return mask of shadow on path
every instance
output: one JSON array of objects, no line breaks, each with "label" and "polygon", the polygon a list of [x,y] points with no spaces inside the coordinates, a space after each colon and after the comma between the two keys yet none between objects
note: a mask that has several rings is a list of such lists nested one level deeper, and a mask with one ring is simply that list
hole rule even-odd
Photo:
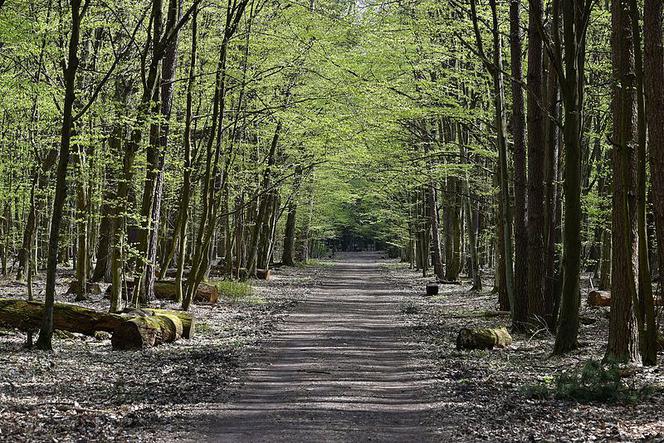
[{"label": "shadow on path", "polygon": [[232,402],[209,412],[210,428],[201,431],[201,440],[225,442],[288,441],[432,441],[436,438],[427,431],[427,419],[434,404],[429,395],[433,381],[417,345],[409,341],[399,317],[399,303],[404,295],[384,281],[378,254],[358,253],[344,255],[332,266],[323,271],[322,282],[286,319],[283,325],[250,361],[245,381]]}]

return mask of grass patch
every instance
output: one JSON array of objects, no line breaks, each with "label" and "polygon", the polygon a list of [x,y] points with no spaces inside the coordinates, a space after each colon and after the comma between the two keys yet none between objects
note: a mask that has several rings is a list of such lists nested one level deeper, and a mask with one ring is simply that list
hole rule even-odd
[{"label": "grass patch", "polygon": [[221,296],[235,300],[237,300],[249,297],[253,294],[253,289],[249,283],[245,282],[229,280],[222,280],[214,282],[215,286],[219,289]]},{"label": "grass patch", "polygon": [[604,365],[600,362],[595,360],[589,360],[580,368],[551,377],[547,377],[540,383],[524,387],[524,393],[528,398],[543,399],[553,398],[577,401],[581,403],[628,403],[633,404],[651,395],[653,390],[649,385],[639,389],[632,384],[627,384],[622,380],[620,366],[614,363]]},{"label": "grass patch", "polygon": [[323,268],[335,266],[332,262],[325,260],[314,259],[310,259],[305,262],[298,262],[297,265],[298,267],[307,268]]},{"label": "grass patch", "polygon": [[408,314],[406,315],[416,314],[419,312],[419,308],[416,304],[411,301],[407,301],[407,302],[401,304],[400,306],[400,310],[401,314]]},{"label": "grass patch", "polygon": [[209,324],[204,322],[202,323],[195,323],[194,328],[196,334],[206,335],[210,333],[211,332],[211,328]]},{"label": "grass patch", "polygon": [[255,294],[254,289],[249,283],[240,281],[228,280],[222,280],[214,282],[220,292],[220,295],[225,298],[230,300],[233,303],[241,303],[253,305],[261,305],[266,303],[266,300],[262,297]]}]

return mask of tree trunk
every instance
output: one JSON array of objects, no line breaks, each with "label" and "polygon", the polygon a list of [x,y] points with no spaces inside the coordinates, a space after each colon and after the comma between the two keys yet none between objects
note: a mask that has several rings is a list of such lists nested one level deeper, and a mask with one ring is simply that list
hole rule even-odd
[{"label": "tree trunk", "polygon": [[658,257],[659,277],[664,279],[664,98],[661,93],[661,86],[664,81],[664,51],[662,39],[662,2],[657,0],[644,0],[644,83],[645,113],[647,120],[648,145],[650,164],[650,174],[652,182],[652,199],[654,210]]},{"label": "tree trunk", "polygon": [[[582,215],[581,198],[581,132],[583,117],[584,62],[585,58],[585,25],[587,21],[584,15],[584,2],[580,0],[562,0],[564,55],[564,78],[559,74],[564,112],[563,132],[565,165],[564,192],[564,212],[562,273],[563,277],[561,299],[560,319],[554,346],[554,354],[562,354],[577,348],[578,340],[580,295],[581,235],[581,219]],[[554,30],[559,29],[557,23],[557,14],[554,14]],[[563,60],[557,60],[558,66],[563,66]]]},{"label": "tree trunk", "polygon": [[71,14],[71,25],[67,61],[63,66],[64,88],[64,103],[62,109],[62,120],[59,159],[57,169],[54,201],[49,238],[45,298],[45,304],[42,323],[36,347],[42,350],[51,350],[54,321],[53,317],[55,298],[55,291],[60,229],[66,198],[67,188],[67,168],[69,161],[71,139],[74,131],[73,106],[76,97],[75,93],[76,75],[79,62],[77,53],[80,39],[81,13],[81,0],[71,0],[70,4]]},{"label": "tree trunk", "polygon": [[605,359],[612,361],[640,363],[639,342],[636,311],[637,307],[638,249],[637,212],[637,152],[633,147],[637,144],[635,119],[636,113],[634,67],[634,42],[628,4],[627,0],[612,0],[611,10],[612,16],[612,59],[614,84],[612,98],[613,128],[612,132],[613,154],[613,207],[612,216],[613,250],[612,259],[613,268],[622,270],[613,274],[611,286],[611,303],[608,346]]},{"label": "tree trunk", "polygon": [[[521,33],[520,28],[520,0],[510,0],[510,42],[512,85],[512,132],[514,147],[514,222],[515,254],[514,287],[514,302],[512,324],[514,329],[519,330],[524,328],[528,319],[528,277],[529,273],[528,252],[528,245],[529,241],[526,223],[526,160],[524,98],[521,84],[523,80]],[[529,56],[530,58],[531,47],[533,43],[529,43]],[[528,109],[530,115],[530,101]],[[529,34],[529,40],[533,37]],[[531,69],[529,63],[529,74]]]},{"label": "tree trunk", "polygon": [[542,0],[531,0],[529,4],[528,55],[528,72],[527,76],[528,88],[528,189],[528,268],[528,312],[529,322],[534,325],[539,325],[543,322],[545,315],[545,306],[543,286],[545,251],[544,246],[544,218],[545,210],[544,205],[545,133],[543,106],[543,41],[537,24],[543,20]]}]

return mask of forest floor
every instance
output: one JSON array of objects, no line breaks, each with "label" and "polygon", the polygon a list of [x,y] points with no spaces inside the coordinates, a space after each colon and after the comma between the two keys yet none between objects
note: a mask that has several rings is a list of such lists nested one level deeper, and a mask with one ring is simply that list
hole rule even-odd
[{"label": "forest floor", "polygon": [[[471,292],[468,283],[441,286],[442,293],[434,298],[422,295],[428,278],[378,254],[341,254],[332,260],[301,268],[276,270],[270,282],[255,282],[252,296],[193,308],[199,323],[196,337],[138,352],[113,352],[108,337],[98,340],[74,334],[58,334],[53,354],[24,350],[25,334],[0,329],[0,440],[5,441],[546,441],[664,441],[664,422],[660,418],[664,405],[664,373],[657,367],[624,371],[621,383],[640,399],[610,403],[560,398],[550,392],[560,374],[569,373],[603,356],[608,325],[607,309],[582,306],[581,349],[563,358],[550,356],[554,338],[544,331],[534,335],[513,335],[514,343],[506,349],[461,352],[455,349],[456,333],[463,327],[509,326],[507,316],[496,312],[496,294]],[[24,297],[26,286],[10,280],[0,281],[0,297]],[[100,295],[83,304],[107,310],[108,301]],[[64,275],[57,300],[71,302],[73,297],[65,295],[67,279]],[[38,295],[44,282],[36,281]]]},{"label": "forest floor", "polygon": [[[109,335],[99,340],[78,334],[56,333],[53,353],[24,349],[26,335],[17,331],[0,329],[0,441],[22,442],[27,441],[61,442],[80,441],[152,441],[159,439],[170,441],[181,439],[198,426],[190,418],[228,399],[230,385],[241,377],[248,353],[282,321],[285,315],[316,283],[317,269],[306,267],[280,270],[269,282],[254,280],[252,294],[242,298],[222,298],[218,304],[191,306],[197,320],[194,339],[178,341],[142,351],[112,351]],[[0,280],[0,297],[25,298],[26,284],[10,280]],[[60,273],[57,301],[74,303],[74,295],[65,295],[71,276],[67,270]],[[110,302],[101,293],[80,305],[107,311]],[[37,279],[34,284],[36,299],[43,299],[44,280]],[[176,305],[159,303],[162,307],[177,309]]]}]

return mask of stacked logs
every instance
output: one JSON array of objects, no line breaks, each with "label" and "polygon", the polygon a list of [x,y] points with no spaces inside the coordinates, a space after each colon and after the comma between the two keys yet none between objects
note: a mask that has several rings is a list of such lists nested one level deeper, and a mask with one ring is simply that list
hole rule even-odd
[{"label": "stacked logs", "polygon": [[[114,350],[137,350],[175,341],[181,338],[189,338],[193,336],[195,321],[191,314],[181,311],[173,311],[158,309],[127,310],[118,314],[102,312],[76,305],[56,303],[54,307],[54,329],[94,336],[98,330],[112,333],[111,342]],[[11,299],[0,299],[0,326],[19,329],[25,331],[35,331],[40,328],[43,315],[44,303]]]}]

